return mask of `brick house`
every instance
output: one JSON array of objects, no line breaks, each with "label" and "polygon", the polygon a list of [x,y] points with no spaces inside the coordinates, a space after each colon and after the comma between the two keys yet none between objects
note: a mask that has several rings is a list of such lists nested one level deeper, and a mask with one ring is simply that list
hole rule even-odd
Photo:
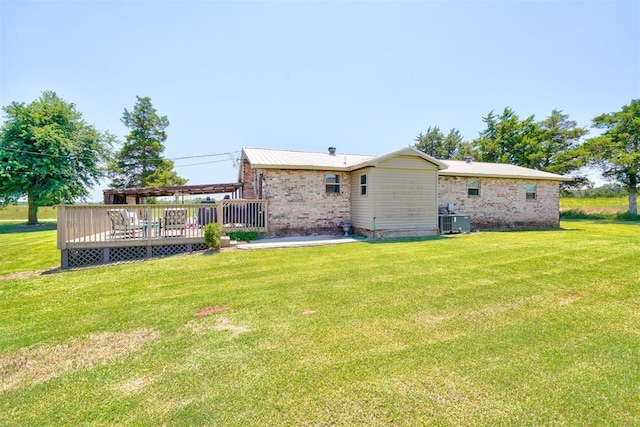
[{"label": "brick house", "polygon": [[455,212],[471,216],[472,228],[479,229],[551,228],[559,226],[559,182],[572,179],[566,177],[511,165],[474,162],[438,160],[410,147],[380,156],[338,154],[333,147],[323,153],[267,149],[243,148],[239,173],[242,199],[268,199],[268,213],[269,235],[288,235],[320,233],[337,233],[341,222],[350,221],[357,233],[380,237],[433,235],[438,233],[438,211],[452,203]]}]

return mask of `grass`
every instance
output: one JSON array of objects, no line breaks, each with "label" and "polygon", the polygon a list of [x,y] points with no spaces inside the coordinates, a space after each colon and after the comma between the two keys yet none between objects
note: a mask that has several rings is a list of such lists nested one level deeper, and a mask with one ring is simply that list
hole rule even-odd
[{"label": "grass", "polygon": [[[27,205],[9,205],[5,207],[0,207],[0,221],[27,221]],[[58,217],[54,207],[39,207],[38,212],[38,221],[54,220]]]},{"label": "grass", "polygon": [[25,273],[50,269],[60,265],[60,253],[56,247],[56,222],[44,222],[37,226],[31,227],[26,226],[24,222],[12,221],[0,222],[0,276],[15,273]]},{"label": "grass", "polygon": [[640,221],[640,215],[630,215],[628,211],[629,206],[627,197],[622,197],[618,198],[560,198],[560,216],[564,219],[591,219],[612,220],[635,221]]},{"label": "grass", "polygon": [[[398,242],[362,243],[321,247],[192,255],[42,275],[0,277],[0,424],[5,425],[159,425],[355,425],[634,425],[640,417],[640,402],[637,398],[640,381],[640,270],[634,267],[640,254],[638,223],[575,220],[562,222],[563,230],[478,234]],[[43,232],[4,234],[17,242],[41,233],[43,244],[54,246],[54,237]],[[2,244],[3,259],[15,255]],[[211,316],[195,316],[207,307]]]},{"label": "grass", "polygon": [[566,211],[564,210],[582,211],[588,214],[616,214],[628,211],[628,197],[612,197],[610,198],[560,198],[560,211]]}]

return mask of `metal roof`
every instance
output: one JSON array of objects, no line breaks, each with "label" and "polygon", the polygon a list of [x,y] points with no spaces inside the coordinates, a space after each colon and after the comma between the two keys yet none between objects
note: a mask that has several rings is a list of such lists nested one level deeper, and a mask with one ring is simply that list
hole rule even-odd
[{"label": "metal roof", "polygon": [[345,154],[339,153],[333,155],[328,152],[316,152],[253,148],[242,148],[242,156],[255,168],[329,170],[350,171],[369,166],[374,166],[380,161],[398,155],[411,155],[418,156],[437,165],[441,169],[438,173],[444,176],[460,176],[506,178],[565,181],[570,181],[574,178],[509,164],[490,163],[471,161],[439,160],[429,156],[411,147],[406,148],[381,156]]},{"label": "metal roof", "polygon": [[243,157],[247,159],[253,167],[259,168],[308,169],[339,170],[347,170],[353,166],[374,158],[376,156],[347,154],[337,153],[332,155],[327,152],[312,152],[270,149],[248,148],[243,148]]},{"label": "metal roof", "polygon": [[180,195],[198,195],[211,194],[232,193],[241,188],[242,183],[227,183],[225,184],[214,184],[194,185],[155,187],[128,188],[116,189],[107,189],[102,191],[104,195],[114,194],[135,195],[142,197],[154,197]]},{"label": "metal roof", "polygon": [[330,154],[329,152],[314,152],[252,148],[242,148],[243,158],[249,161],[252,167],[257,168],[327,170],[334,170],[349,171],[369,166],[374,166],[379,162],[398,155],[409,155],[419,157],[436,165],[441,169],[446,167],[443,162],[433,158],[411,147],[407,147],[400,150],[380,156],[347,154],[341,153]]},{"label": "metal roof", "polygon": [[572,181],[573,178],[565,176],[537,170],[509,164],[477,162],[475,161],[468,162],[466,161],[442,160],[449,168],[439,171],[439,175],[448,176],[490,177],[542,180]]}]

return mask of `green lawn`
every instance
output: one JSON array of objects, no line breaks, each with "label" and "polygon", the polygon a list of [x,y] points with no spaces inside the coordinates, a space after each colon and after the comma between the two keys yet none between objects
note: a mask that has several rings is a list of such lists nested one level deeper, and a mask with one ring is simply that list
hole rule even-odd
[{"label": "green lawn", "polygon": [[[26,223],[28,215],[27,214],[27,205],[9,205],[5,207],[0,207],[0,221],[23,221]],[[39,207],[38,212],[38,221],[49,220],[54,220],[58,217],[54,207]]]},{"label": "green lawn", "polygon": [[60,252],[56,247],[56,224],[52,222],[44,222],[37,226],[31,227],[25,226],[26,222],[10,221],[2,221],[0,225],[0,276],[12,273],[47,270],[60,265]]},{"label": "green lawn", "polygon": [[560,198],[560,207],[561,211],[570,210],[579,210],[585,213],[620,213],[628,211],[628,197],[612,197],[610,198]]},{"label": "green lawn", "polygon": [[[634,425],[640,420],[640,268],[640,225],[632,222],[562,221],[562,230],[476,234],[423,240],[176,256],[157,260],[38,275],[16,275],[16,267],[4,268],[13,274],[0,277],[0,425],[354,425]],[[40,234],[42,243],[52,249],[55,238],[51,231],[2,234],[2,259],[15,256],[21,245],[5,246]],[[209,316],[197,317],[195,313],[212,306]]]}]

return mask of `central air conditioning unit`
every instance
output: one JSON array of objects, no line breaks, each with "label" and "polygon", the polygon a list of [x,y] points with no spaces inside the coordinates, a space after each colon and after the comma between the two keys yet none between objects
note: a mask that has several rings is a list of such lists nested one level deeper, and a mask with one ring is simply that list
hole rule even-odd
[{"label": "central air conditioning unit", "polygon": [[439,215],[439,226],[441,234],[466,233],[470,233],[470,216],[466,215]]}]

